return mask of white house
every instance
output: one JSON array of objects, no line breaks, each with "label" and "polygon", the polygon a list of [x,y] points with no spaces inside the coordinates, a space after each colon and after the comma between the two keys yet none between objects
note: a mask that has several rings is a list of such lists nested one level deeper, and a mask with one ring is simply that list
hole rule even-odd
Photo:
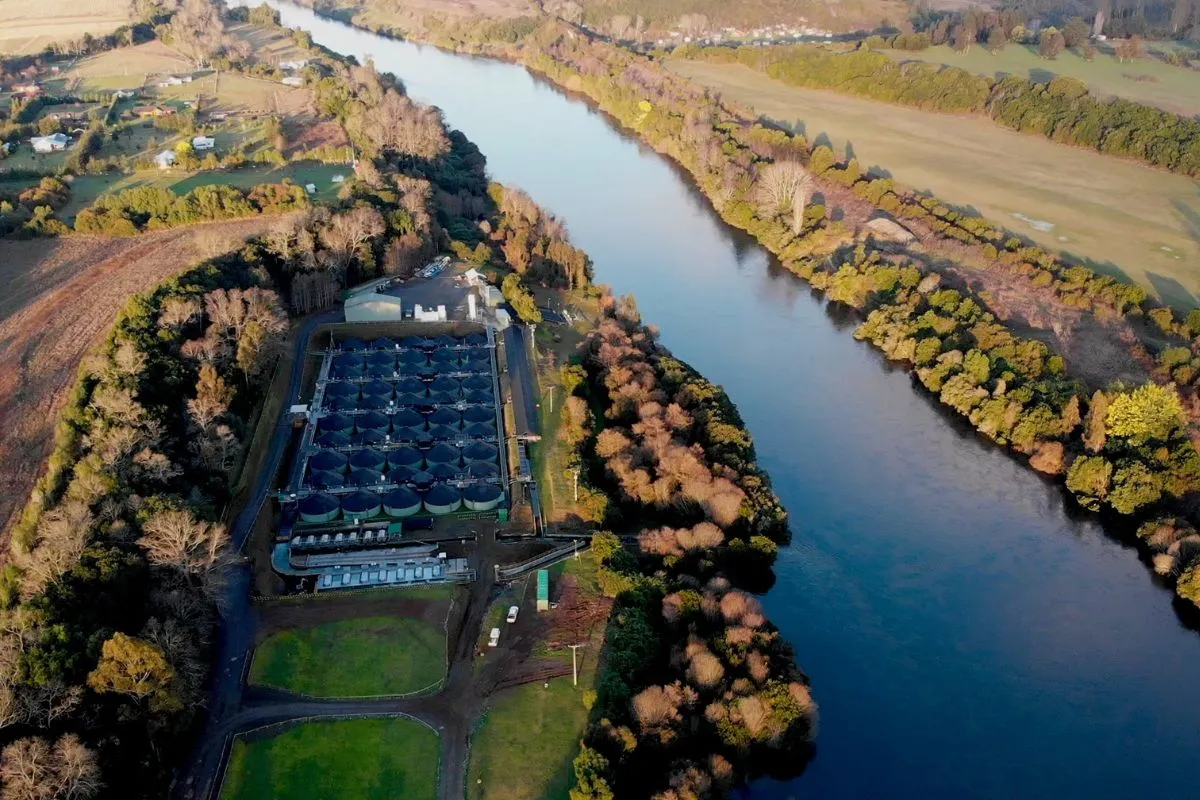
[{"label": "white house", "polygon": [[170,150],[164,150],[157,155],[154,159],[155,164],[161,169],[167,169],[175,165],[176,161],[176,155],[174,151]]},{"label": "white house", "polygon": [[486,283],[486,277],[476,269],[472,267],[463,274],[463,278],[467,283],[468,285],[475,286]]},{"label": "white house", "polygon": [[205,151],[212,150],[215,146],[215,138],[198,135],[193,138],[192,142],[192,146],[195,151]]},{"label": "white house", "polygon": [[119,100],[133,98],[136,94],[136,92],[132,90],[127,90],[119,89],[113,92],[113,97]]},{"label": "white house", "polygon": [[284,77],[281,81],[281,83],[290,87],[303,87],[305,83],[303,76],[293,75]]},{"label": "white house", "polygon": [[285,61],[280,64],[280,68],[284,70],[300,70],[305,68],[309,63],[307,59],[297,59],[295,60]]},{"label": "white house", "polygon": [[70,138],[63,133],[59,132],[48,136],[32,137],[31,144],[35,152],[40,153],[47,153],[64,150],[70,142]]}]

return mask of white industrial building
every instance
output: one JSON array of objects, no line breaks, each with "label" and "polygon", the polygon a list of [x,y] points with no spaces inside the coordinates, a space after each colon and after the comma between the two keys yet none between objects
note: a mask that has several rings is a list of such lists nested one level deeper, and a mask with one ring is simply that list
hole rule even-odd
[{"label": "white industrial building", "polygon": [[402,303],[398,295],[386,294],[381,291],[391,284],[391,278],[383,278],[369,283],[351,290],[344,301],[344,314],[347,322],[377,322],[400,321],[404,319]]},{"label": "white industrial building", "polygon": [[64,150],[70,142],[70,138],[61,132],[46,136],[32,137],[31,142],[34,151],[38,153],[47,153]]},{"label": "white industrial building", "polygon": [[192,145],[194,150],[199,151],[203,151],[212,150],[215,146],[215,138],[199,135],[192,138]]}]

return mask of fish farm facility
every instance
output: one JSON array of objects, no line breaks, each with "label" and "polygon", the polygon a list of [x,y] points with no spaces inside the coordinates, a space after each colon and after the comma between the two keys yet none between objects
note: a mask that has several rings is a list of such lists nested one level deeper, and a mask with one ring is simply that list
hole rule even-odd
[{"label": "fish farm facility", "polygon": [[457,324],[433,337],[414,333],[448,325],[396,324],[408,334],[367,340],[352,337],[330,342],[323,350],[310,404],[293,409],[301,429],[286,486],[278,495],[282,511],[272,562],[276,573],[310,581],[316,591],[473,579],[465,558],[447,557],[438,544],[454,539],[479,521],[507,522],[510,505],[502,407],[493,329],[481,325]]}]

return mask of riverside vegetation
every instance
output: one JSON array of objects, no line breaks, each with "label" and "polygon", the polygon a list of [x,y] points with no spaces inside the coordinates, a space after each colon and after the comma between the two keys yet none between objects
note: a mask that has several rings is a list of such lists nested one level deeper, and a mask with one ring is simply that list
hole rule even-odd
[{"label": "riverside vegetation", "polygon": [[[855,335],[880,347],[891,359],[908,364],[920,382],[991,440],[1025,457],[1039,471],[1063,477],[1066,489],[1083,507],[1134,520],[1188,516],[1188,501],[1200,486],[1200,460],[1189,434],[1188,421],[1196,416],[1198,311],[1182,316],[1149,302],[1144,289],[1069,263],[1010,234],[988,220],[954,210],[885,178],[864,174],[854,160],[840,161],[830,149],[755,122],[752,112],[729,105],[671,73],[654,60],[588,36],[560,21],[515,20],[461,24],[429,19],[409,34],[447,48],[517,61],[565,89],[585,95],[654,148],[684,166],[725,221],[752,234],[786,266],[835,301],[855,307],[866,319]],[[865,233],[864,222],[882,212],[900,219],[920,235],[922,246],[996,275],[1060,307],[1120,322],[1136,340],[1122,357],[1147,368],[1154,380],[1143,385],[1100,380],[1088,387],[1045,342],[1015,334],[964,281],[947,286],[929,255]],[[1199,555],[1181,546],[1172,565],[1159,558],[1155,567],[1169,580],[1189,569]],[[1176,592],[1197,602],[1193,580],[1176,581]],[[376,30],[386,36],[403,33],[386,27]]]}]

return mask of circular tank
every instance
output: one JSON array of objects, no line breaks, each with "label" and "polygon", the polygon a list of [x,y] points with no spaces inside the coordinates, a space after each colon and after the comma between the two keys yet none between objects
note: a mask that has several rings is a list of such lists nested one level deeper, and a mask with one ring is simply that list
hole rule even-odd
[{"label": "circular tank", "polygon": [[347,468],[348,459],[345,454],[332,450],[323,450],[309,458],[308,463],[309,470],[315,472],[320,471],[339,472],[344,473]]},{"label": "circular tank", "polygon": [[421,395],[410,393],[401,393],[395,399],[396,406],[407,406],[414,407],[427,406],[432,404],[430,398]]},{"label": "circular tank", "polygon": [[390,429],[391,421],[390,417],[386,414],[376,411],[369,411],[367,412],[358,414],[355,418],[356,427],[361,431],[368,430],[374,430],[386,432]]},{"label": "circular tank", "polygon": [[495,419],[495,413],[493,409],[476,406],[465,409],[463,413],[463,418],[466,423],[485,423],[490,422],[494,423]]},{"label": "circular tank", "polygon": [[463,341],[467,344],[478,347],[487,345],[487,338],[485,334],[481,333],[470,333],[464,337]]},{"label": "circular tank", "polygon": [[373,340],[370,344],[371,347],[378,350],[394,350],[397,345],[396,341],[386,337],[381,337]]},{"label": "circular tank", "polygon": [[491,360],[485,356],[476,356],[464,359],[462,363],[462,368],[464,372],[481,373],[490,373],[491,369]]},{"label": "circular tank", "polygon": [[486,392],[477,390],[473,390],[464,393],[463,401],[467,403],[485,405],[492,405],[494,402],[494,398],[490,391]]},{"label": "circular tank", "polygon": [[383,496],[383,509],[387,515],[396,518],[402,518],[411,516],[421,511],[421,500],[417,493],[407,488],[398,488]]},{"label": "circular tank", "polygon": [[321,418],[318,422],[318,429],[323,432],[328,431],[336,431],[349,433],[353,426],[353,420],[351,417],[334,413]]},{"label": "circular tank", "polygon": [[433,475],[425,471],[418,471],[412,476],[411,483],[421,490],[429,489],[435,481]]},{"label": "circular tank", "polygon": [[473,423],[466,426],[463,432],[463,436],[472,439],[494,439],[497,435],[495,426],[489,423]]},{"label": "circular tank", "polygon": [[332,366],[336,368],[341,367],[359,367],[363,366],[365,362],[364,357],[361,353],[344,352],[334,356],[332,360]]},{"label": "circular tank", "polygon": [[360,399],[356,396],[340,396],[326,398],[325,405],[326,409],[333,411],[356,411],[360,406]]},{"label": "circular tank", "polygon": [[485,461],[479,461],[477,462],[472,462],[468,465],[467,470],[468,474],[474,478],[491,478],[499,475],[499,468],[493,463]]},{"label": "circular tank", "polygon": [[395,391],[398,393],[404,393],[420,395],[424,395],[426,391],[427,387],[425,383],[419,379],[414,377],[406,377],[395,380]]},{"label": "circular tank", "polygon": [[428,360],[424,352],[419,350],[406,350],[399,353],[396,359],[402,370],[411,372],[416,368],[424,367],[428,364]]},{"label": "circular tank", "polygon": [[322,447],[328,448],[345,447],[351,445],[351,436],[349,431],[326,431],[318,435],[315,442]]},{"label": "circular tank", "polygon": [[314,471],[309,475],[306,484],[314,488],[340,488],[345,485],[345,476],[339,472],[327,471]]},{"label": "circular tank", "polygon": [[480,461],[497,462],[499,453],[497,446],[480,442],[473,442],[465,447],[462,451],[464,459],[474,462]]},{"label": "circular tank", "polygon": [[387,397],[391,397],[393,393],[393,385],[390,380],[384,380],[380,379],[366,382],[361,385],[361,391],[363,396],[370,395],[381,395]]},{"label": "circular tank", "polygon": [[346,382],[337,381],[327,383],[325,390],[325,398],[338,397],[358,397],[359,391],[357,384]]},{"label": "circular tank", "polygon": [[439,375],[448,375],[460,372],[462,368],[456,363],[441,362],[431,364],[430,369],[431,374],[435,377]]},{"label": "circular tank", "polygon": [[490,391],[493,387],[493,383],[491,377],[481,376],[470,376],[462,381],[463,388],[469,390],[477,390]]},{"label": "circular tank", "polygon": [[461,454],[458,448],[445,443],[438,443],[431,448],[426,454],[426,461],[430,464],[441,463],[455,465],[459,464],[461,460]]},{"label": "circular tank", "polygon": [[503,493],[500,487],[488,484],[478,484],[467,487],[463,492],[463,502],[468,509],[474,511],[488,511],[496,508],[500,503],[503,497]]},{"label": "circular tank", "polygon": [[447,334],[441,334],[433,340],[438,346],[449,347],[457,346],[461,343],[460,340]]},{"label": "circular tank", "polygon": [[394,401],[391,396],[380,394],[369,394],[362,397],[358,402],[358,408],[362,410],[380,411],[384,411],[395,406]]},{"label": "circular tank", "polygon": [[452,513],[461,507],[461,497],[458,491],[448,486],[440,485],[434,487],[427,492],[424,499],[424,503],[426,510],[435,515],[442,515]]},{"label": "circular tank", "polygon": [[462,435],[460,431],[453,427],[442,425],[431,425],[429,432],[430,437],[435,441],[452,441]]},{"label": "circular tank", "polygon": [[430,396],[428,401],[430,405],[454,405],[460,401],[460,397],[458,392],[449,392],[431,391]]},{"label": "circular tank", "polygon": [[344,340],[341,344],[341,349],[344,351],[350,351],[354,352],[366,350],[367,346],[365,342],[360,339],[353,337]]},{"label": "circular tank", "polygon": [[420,470],[412,466],[401,466],[389,464],[388,475],[389,483],[404,484],[412,482],[413,478]]},{"label": "circular tank", "polygon": [[392,423],[395,428],[406,427],[414,427],[423,428],[425,423],[425,417],[415,410],[408,408],[401,408],[392,414]]},{"label": "circular tank", "polygon": [[378,450],[368,449],[355,451],[350,457],[348,461],[351,471],[356,472],[362,470],[382,470],[387,460],[384,454]]},{"label": "circular tank", "polygon": [[364,370],[363,365],[351,365],[334,365],[330,371],[330,376],[335,378],[346,379],[350,379],[362,377]]},{"label": "circular tank", "polygon": [[430,358],[430,362],[435,365],[440,364],[449,364],[458,365],[461,361],[459,352],[451,349],[438,349],[433,352]]},{"label": "circular tank", "polygon": [[373,446],[383,444],[390,440],[390,435],[384,431],[376,430],[363,430],[355,433],[352,438],[352,443],[356,445],[367,446]]},{"label": "circular tank", "polygon": [[353,470],[347,477],[347,484],[351,486],[366,487],[373,487],[378,486],[387,482],[384,473],[378,470],[371,469]]},{"label": "circular tank", "polygon": [[365,376],[372,379],[383,380],[390,380],[396,377],[397,372],[394,362],[387,364],[372,364],[367,366],[365,372]]},{"label": "circular tank", "polygon": [[357,491],[342,498],[341,504],[344,517],[351,520],[360,520],[373,518],[381,512],[382,506],[379,496],[373,492],[363,491]]},{"label": "circular tank", "polygon": [[298,508],[301,520],[308,523],[326,523],[338,518],[340,507],[338,501],[332,496],[320,494],[313,494],[299,501]]},{"label": "circular tank", "polygon": [[432,392],[440,392],[459,393],[462,387],[460,381],[452,377],[446,376],[439,376],[429,384],[428,389]]},{"label": "circular tank", "polygon": [[448,426],[457,429],[461,428],[462,424],[462,415],[458,412],[450,408],[442,407],[432,412],[428,418],[428,422],[432,425]]},{"label": "circular tank", "polygon": [[415,336],[407,336],[402,339],[400,343],[403,348],[421,348],[425,340],[423,338]]},{"label": "circular tank", "polygon": [[456,477],[459,471],[457,467],[446,464],[434,464],[429,467],[428,471],[436,480],[446,480]]},{"label": "circular tank", "polygon": [[393,470],[397,467],[403,466],[416,468],[420,468],[424,463],[423,455],[417,449],[409,447],[398,447],[388,452],[386,460]]},{"label": "circular tank", "polygon": [[397,442],[416,442],[428,437],[423,425],[416,426],[394,426],[392,432],[392,439]]}]

